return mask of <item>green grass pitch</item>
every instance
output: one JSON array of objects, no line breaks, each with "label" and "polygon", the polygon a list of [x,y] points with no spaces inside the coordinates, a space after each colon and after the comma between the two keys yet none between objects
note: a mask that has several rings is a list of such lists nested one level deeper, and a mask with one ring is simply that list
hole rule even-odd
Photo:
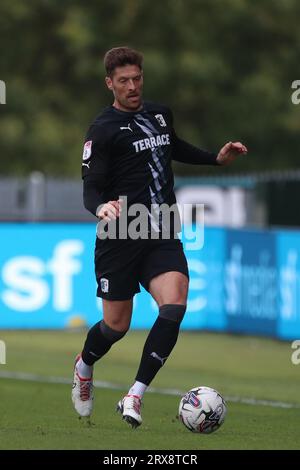
[{"label": "green grass pitch", "polygon": [[[195,386],[204,385],[216,388],[223,396],[228,397],[228,413],[224,424],[216,433],[209,435],[199,435],[189,432],[176,418],[180,395],[153,393],[146,393],[142,412],[144,425],[133,431],[115,411],[116,403],[133,381],[146,335],[144,331],[132,331],[120,342],[95,366],[95,379],[116,384],[116,389],[95,388],[95,408],[90,424],[78,418],[72,407],[70,396],[71,388],[69,384],[59,383],[45,383],[52,377],[62,377],[71,380],[74,358],[81,347],[85,336],[85,331],[2,331],[0,339],[5,341],[7,350],[7,365],[0,365],[0,449],[147,449],[167,450],[182,449],[196,450],[209,449],[300,449],[300,367],[291,363],[291,344],[263,338],[207,333],[185,332],[181,334],[173,354],[158,375],[152,385],[157,390],[173,389],[186,391]],[[40,377],[41,382],[3,377],[8,372],[34,374]],[[261,404],[260,400],[287,403],[290,407],[274,403],[270,406]],[[253,405],[242,403],[243,397],[255,400]]]}]

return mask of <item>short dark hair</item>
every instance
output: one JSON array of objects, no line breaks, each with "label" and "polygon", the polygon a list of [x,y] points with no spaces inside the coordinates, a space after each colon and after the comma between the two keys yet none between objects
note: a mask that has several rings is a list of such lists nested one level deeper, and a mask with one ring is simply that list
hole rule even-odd
[{"label": "short dark hair", "polygon": [[107,51],[104,57],[104,65],[106,70],[107,76],[111,76],[115,68],[118,67],[128,65],[136,65],[142,70],[143,59],[143,55],[139,52],[135,50],[128,47],[117,47],[111,49]]}]

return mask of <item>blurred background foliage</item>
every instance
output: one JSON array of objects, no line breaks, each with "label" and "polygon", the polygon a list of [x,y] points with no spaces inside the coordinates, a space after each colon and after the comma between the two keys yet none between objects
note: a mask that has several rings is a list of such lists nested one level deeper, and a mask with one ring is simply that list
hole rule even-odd
[{"label": "blurred background foliage", "polygon": [[[6,105],[0,105],[0,174],[26,175],[33,170],[41,170],[48,174],[80,177],[82,146],[85,133],[89,124],[103,107],[111,103],[112,97],[105,88],[102,58],[107,49],[121,45],[129,45],[142,51],[145,58],[145,99],[170,105],[174,113],[177,134],[195,144],[211,150],[218,150],[227,140],[240,140],[249,147],[249,156],[230,167],[230,171],[247,171],[299,167],[300,141],[300,107],[291,103],[291,83],[299,78],[300,37],[299,28],[300,2],[296,0],[91,0],[0,0],[0,34],[1,40],[0,79],[5,81],[7,89]],[[203,173],[203,168],[177,164],[178,173]]]}]

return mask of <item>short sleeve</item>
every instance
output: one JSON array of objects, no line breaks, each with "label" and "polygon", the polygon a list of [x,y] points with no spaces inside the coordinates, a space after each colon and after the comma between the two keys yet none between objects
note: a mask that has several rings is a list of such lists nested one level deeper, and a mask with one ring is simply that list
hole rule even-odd
[{"label": "short sleeve", "polygon": [[100,175],[107,174],[108,166],[108,156],[107,141],[103,127],[98,125],[92,125],[88,131],[85,140],[83,149],[82,160],[82,178],[88,175]]}]

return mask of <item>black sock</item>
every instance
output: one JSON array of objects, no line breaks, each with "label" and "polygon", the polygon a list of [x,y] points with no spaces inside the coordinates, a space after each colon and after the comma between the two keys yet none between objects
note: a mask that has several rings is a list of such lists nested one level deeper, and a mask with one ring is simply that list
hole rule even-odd
[{"label": "black sock", "polygon": [[169,304],[161,307],[159,315],[148,335],[147,339],[145,343],[141,360],[137,375],[136,380],[146,385],[149,385],[159,370],[164,364],[175,345],[178,337],[180,326],[186,307],[185,305],[177,305]]},{"label": "black sock", "polygon": [[112,329],[102,320],[94,325],[89,331],[86,339],[82,353],[82,359],[85,364],[91,366],[108,352],[113,344],[124,336],[127,332],[120,332]]}]

